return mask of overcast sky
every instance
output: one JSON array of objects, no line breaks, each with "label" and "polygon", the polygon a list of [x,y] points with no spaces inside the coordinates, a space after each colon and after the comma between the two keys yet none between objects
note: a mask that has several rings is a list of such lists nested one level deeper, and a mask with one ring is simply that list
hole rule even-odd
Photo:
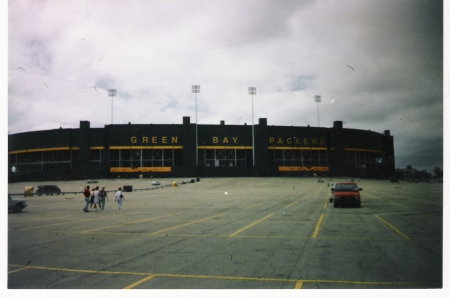
[{"label": "overcast sky", "polygon": [[103,127],[111,122],[111,100],[106,89],[115,88],[113,123],[141,124],[182,124],[182,116],[190,116],[195,123],[195,95],[191,90],[192,85],[202,85],[197,100],[198,124],[243,124],[252,122],[252,100],[247,87],[257,87],[257,93],[254,97],[255,124],[258,118],[267,118],[268,125],[295,126],[318,126],[318,109],[313,96],[322,95],[322,101],[319,105],[320,127],[331,127],[336,120],[344,121],[344,127],[382,132],[389,129],[394,137],[396,168],[410,166],[431,171],[437,166],[443,168],[443,1],[419,0],[295,0],[287,1],[212,0],[198,1],[114,0],[32,1],[18,0],[8,2],[8,133],[64,128],[79,128],[79,120],[89,120],[92,127]]}]

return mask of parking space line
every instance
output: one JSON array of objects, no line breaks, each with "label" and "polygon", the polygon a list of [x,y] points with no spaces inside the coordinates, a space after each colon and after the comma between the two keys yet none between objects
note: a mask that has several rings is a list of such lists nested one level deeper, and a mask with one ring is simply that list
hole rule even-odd
[{"label": "parking space line", "polygon": [[150,275],[132,284],[125,287],[124,289],[130,289],[134,288],[139,285],[155,277],[155,275]]},{"label": "parking space line", "polygon": [[25,268],[20,268],[15,270],[9,271],[8,270],[8,274],[10,274],[26,270],[31,269],[28,267],[23,267]]},{"label": "parking space line", "polygon": [[383,219],[379,216],[375,214],[374,216],[389,227],[393,230],[398,234],[407,240],[411,240],[411,238],[410,238],[401,232],[391,224],[387,222],[387,221]]},{"label": "parking space line", "polygon": [[320,227],[321,224],[324,216],[323,212],[320,216],[318,221],[315,227],[314,234],[313,232],[312,238],[317,238],[317,235],[319,231]]},{"label": "parking space line", "polygon": [[51,224],[38,226],[33,226],[24,228],[20,228],[16,230],[25,230],[41,228],[46,227],[62,225],[67,225],[67,224],[83,222],[97,220],[99,220],[99,218],[95,218],[91,219],[87,219],[72,221],[68,222],[64,222]]},{"label": "parking space line", "polygon": [[274,213],[272,213],[265,217],[260,219],[245,227],[229,235],[229,237],[233,237],[245,230],[257,224],[274,215]]},{"label": "parking space line", "polygon": [[294,201],[294,202],[284,207],[284,209],[287,209],[295,204],[299,202],[300,201]]},{"label": "parking space line", "polygon": [[394,201],[388,200],[389,203],[398,205],[403,207],[404,208],[409,208],[409,207],[403,204],[398,203]]},{"label": "parking space line", "polygon": [[167,215],[156,217],[153,218],[140,220],[119,224],[103,227],[97,228],[95,229],[85,230],[80,233],[87,233],[100,230],[108,229],[121,226],[129,225],[141,222],[152,221],[156,219],[165,217],[172,216],[178,214],[182,213],[181,212],[179,213],[175,213]]},{"label": "parking space line", "polygon": [[226,213],[223,213],[216,215],[202,219],[186,223],[187,224],[184,224],[172,227],[161,230],[151,233],[149,234],[152,235],[157,234],[161,232],[163,232],[174,229],[181,227],[187,226],[190,225],[201,222],[217,217],[224,215]]},{"label": "parking space line", "polygon": [[346,280],[330,280],[318,279],[304,280],[285,278],[255,277],[228,276],[206,275],[177,274],[159,273],[130,272],[124,271],[108,271],[90,270],[78,269],[62,268],[38,266],[30,266],[24,267],[24,265],[7,265],[13,267],[18,267],[21,269],[29,269],[53,271],[58,271],[76,273],[100,274],[113,275],[121,275],[144,276],[142,279],[124,288],[125,289],[130,289],[155,277],[178,278],[205,279],[227,280],[244,281],[271,282],[294,283],[294,289],[301,289],[305,283],[325,283],[361,285],[376,285],[380,286],[393,285],[430,285],[434,284],[438,285],[438,283],[432,282],[418,282],[396,281],[368,281]]},{"label": "parking space line", "polygon": [[135,275],[146,276],[150,274],[135,272],[123,272],[105,271],[93,270],[85,269],[81,269],[59,268],[54,267],[38,266],[31,266],[17,265],[13,265],[9,264],[8,266],[16,267],[20,267],[29,269],[42,270],[55,271],[59,271],[75,273],[80,273],[97,274],[101,274],[122,275]]},{"label": "parking space line", "polygon": [[266,202],[259,202],[261,203],[257,203],[246,207],[247,208],[252,208],[259,205],[264,204],[266,204]]}]

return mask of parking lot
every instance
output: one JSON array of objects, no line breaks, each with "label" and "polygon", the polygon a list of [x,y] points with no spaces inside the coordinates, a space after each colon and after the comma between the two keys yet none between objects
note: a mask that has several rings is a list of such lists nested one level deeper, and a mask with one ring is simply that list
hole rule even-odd
[{"label": "parking lot", "polygon": [[152,188],[151,179],[101,180],[93,186],[104,186],[111,191],[125,185],[133,185],[134,192],[126,192],[122,210],[118,212],[112,191],[105,206],[106,212],[83,212],[84,198],[81,191],[87,181],[72,181],[37,183],[20,183],[9,186],[9,193],[21,193],[26,185],[57,184],[63,192],[80,192],[49,196],[25,197],[29,205],[20,213],[8,213],[8,289],[433,289],[442,287],[443,251],[443,183],[393,183],[383,180],[362,180],[357,183],[361,189],[362,208],[334,208],[328,200],[331,183],[349,180],[336,178],[319,183],[317,178],[206,178],[194,183],[180,184],[187,179],[178,179],[178,187],[164,187],[172,184],[173,180],[163,179],[159,188],[140,191],[139,189]]}]

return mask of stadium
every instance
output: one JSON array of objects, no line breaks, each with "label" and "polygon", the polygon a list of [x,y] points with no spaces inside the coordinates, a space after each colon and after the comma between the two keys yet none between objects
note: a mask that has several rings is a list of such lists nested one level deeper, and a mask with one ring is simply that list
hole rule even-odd
[{"label": "stadium", "polygon": [[344,129],[342,121],[334,121],[333,126],[329,128],[323,127],[278,126],[268,125],[266,118],[260,118],[254,126],[245,124],[237,125],[226,125],[224,120],[215,125],[210,125],[191,123],[190,117],[184,116],[182,124],[116,124],[106,125],[102,128],[90,128],[90,121],[80,121],[80,128],[44,130],[12,134],[8,136],[8,150],[9,182],[33,181],[68,180],[111,178],[192,177],[253,177],[312,176],[333,177],[338,176],[374,178],[387,178],[395,174],[395,166],[393,137],[388,129],[383,133],[354,129]]}]

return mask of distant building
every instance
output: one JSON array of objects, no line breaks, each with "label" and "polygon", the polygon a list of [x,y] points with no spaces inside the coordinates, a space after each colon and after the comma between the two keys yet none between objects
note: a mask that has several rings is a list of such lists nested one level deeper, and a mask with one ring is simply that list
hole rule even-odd
[{"label": "distant building", "polygon": [[[332,128],[317,127],[269,126],[266,118],[260,118],[254,129],[255,155],[255,166],[253,166],[252,125],[225,125],[224,120],[218,125],[207,125],[191,123],[189,117],[183,117],[183,124],[120,124],[106,125],[102,128],[90,128],[90,121],[80,121],[80,129],[58,129],[20,133],[8,135],[9,175],[10,182],[46,180],[131,177],[225,177],[270,176],[341,176],[377,178],[386,178],[395,175],[395,167],[393,137],[387,129],[384,134],[356,129],[343,129],[343,121],[335,121]],[[198,142],[196,147],[196,129]],[[11,171],[14,166],[15,172]]]}]

